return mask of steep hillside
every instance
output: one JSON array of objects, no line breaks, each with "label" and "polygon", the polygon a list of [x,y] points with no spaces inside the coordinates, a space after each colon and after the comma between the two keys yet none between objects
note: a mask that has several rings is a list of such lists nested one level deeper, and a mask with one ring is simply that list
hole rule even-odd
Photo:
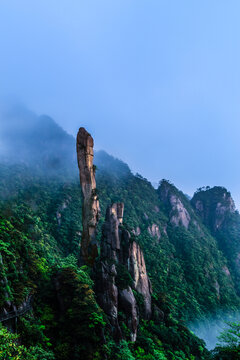
[{"label": "steep hillside", "polygon": [[[190,333],[186,326],[189,322],[226,311],[237,310],[240,304],[237,285],[239,244],[238,240],[239,214],[235,211],[229,194],[221,188],[198,192],[191,201],[171,183],[163,180],[156,191],[147,179],[133,174],[127,165],[102,151],[96,153],[95,159],[97,188],[93,191],[99,198],[101,212],[97,227],[97,245],[100,255],[95,264],[100,264],[99,268],[111,266],[106,260],[106,228],[116,227],[109,220],[109,211],[115,207],[108,207],[114,203],[124,203],[123,224],[117,226],[119,234],[127,234],[128,246],[123,252],[116,271],[108,272],[108,286],[114,279],[120,295],[125,300],[131,295],[132,303],[131,314],[133,321],[126,319],[130,309],[121,304],[118,310],[118,325],[123,338],[117,343],[111,331],[108,313],[101,301],[101,293],[97,287],[95,270],[88,266],[79,267],[79,258],[82,235],[82,200],[77,170],[77,163],[74,140],[49,119],[36,118],[30,129],[30,135],[26,137],[19,135],[16,149],[10,134],[7,140],[13,154],[24,145],[24,151],[15,156],[4,157],[0,166],[0,199],[1,269],[0,314],[9,328],[16,331],[15,322],[6,318],[14,311],[22,311],[31,299],[31,306],[24,316],[18,317],[18,330],[22,342],[30,352],[36,347],[45,354],[34,358],[63,360],[74,359],[114,359],[208,359],[210,355],[204,346],[203,342]],[[137,272],[128,263],[135,264],[134,252],[144,259],[145,279],[151,279],[151,290],[148,289],[148,301],[151,305],[150,316],[144,316],[145,293],[139,293],[136,277]],[[102,284],[106,287],[106,278],[102,277]],[[52,170],[46,172],[46,166]]]},{"label": "steep hillside", "polygon": [[[57,359],[69,359],[70,354],[84,354],[85,358],[91,358],[98,352],[101,359],[104,352],[111,354],[117,350],[106,330],[107,342],[103,347],[101,334],[106,322],[99,306],[90,297],[93,285],[86,269],[78,269],[77,262],[82,229],[81,222],[81,205],[79,183],[74,181],[63,183],[51,179],[38,179],[32,174],[34,180],[32,184],[29,178],[27,187],[14,192],[14,196],[2,201],[1,212],[2,227],[1,231],[2,241],[1,249],[3,269],[2,277],[5,283],[1,297],[2,308],[5,313],[11,313],[15,306],[20,307],[32,293],[33,296],[32,312],[18,319],[18,330],[25,346],[37,346],[47,351],[49,342]],[[153,283],[158,283],[156,272],[155,280],[150,271],[153,284],[153,304],[157,311],[153,320],[148,324],[143,322],[139,327],[137,341],[134,348],[122,342],[121,350],[125,357],[144,358],[144,353],[156,358],[158,352],[162,359],[165,354],[174,360],[178,356],[183,359],[195,353],[196,359],[207,356],[202,343],[194,337],[179,323],[171,309],[171,297],[166,301],[167,291],[161,294],[161,301]],[[112,199],[124,199],[126,204],[126,218],[132,219],[127,227],[134,237],[134,232],[141,233],[142,245],[144,249],[144,241],[149,242],[144,251],[148,269],[153,259],[148,255],[158,241],[152,232],[152,220],[145,218],[153,214],[155,223],[164,220],[163,215],[153,207],[153,199],[158,205],[158,198],[155,191],[147,181],[133,175],[129,172],[127,179],[109,179],[105,185],[107,176],[99,169],[98,181],[102,212],[99,226],[103,223],[106,204]],[[146,190],[148,198],[151,194],[150,202],[141,198],[145,214],[138,208],[141,201],[139,194]],[[75,296],[75,292],[80,292],[76,297],[76,304],[71,302],[67,295]],[[124,189],[124,181],[127,181],[124,196],[120,195]],[[13,183],[11,166],[8,175]],[[14,330],[14,324],[6,323]],[[7,177],[5,166],[5,187]],[[76,337],[68,338],[74,332]],[[111,159],[116,166],[117,160]],[[72,322],[74,317],[78,323]],[[23,177],[23,171],[18,176]],[[16,182],[20,181],[17,175]],[[72,315],[67,314],[71,311]]]},{"label": "steep hillside", "polygon": [[[231,274],[226,270],[227,261],[220,249],[216,240],[202,223],[193,210],[190,203],[184,194],[179,191],[171,184],[163,180],[158,190],[159,197],[165,207],[165,211],[168,216],[168,225],[167,230],[170,241],[175,249],[175,256],[180,267],[182,274],[178,278],[182,279],[181,290],[185,289],[187,295],[185,300],[188,302],[187,309],[191,309],[195,316],[206,314],[208,312],[212,314],[220,308],[228,308],[238,306],[239,300],[235,290],[233,280]],[[184,283],[186,281],[186,288]]]},{"label": "steep hillside", "polygon": [[224,268],[227,275],[231,272],[234,279],[236,289],[238,294],[240,294],[240,217],[239,212],[235,209],[235,205],[230,193],[224,187],[215,187],[211,188],[201,189],[195,193],[191,202],[196,212],[201,218],[203,222],[208,228],[212,234],[217,240],[219,248],[221,249],[227,260],[227,267]]}]

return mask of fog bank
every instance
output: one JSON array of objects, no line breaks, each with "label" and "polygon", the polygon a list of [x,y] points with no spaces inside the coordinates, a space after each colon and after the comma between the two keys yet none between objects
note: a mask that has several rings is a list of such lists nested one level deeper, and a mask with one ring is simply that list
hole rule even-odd
[{"label": "fog bank", "polygon": [[222,312],[212,317],[211,316],[207,317],[201,321],[189,323],[188,326],[193,333],[197,336],[205,341],[206,345],[209,350],[213,350],[219,342],[218,338],[222,331],[228,328],[227,322],[240,322],[240,312],[226,313]]}]

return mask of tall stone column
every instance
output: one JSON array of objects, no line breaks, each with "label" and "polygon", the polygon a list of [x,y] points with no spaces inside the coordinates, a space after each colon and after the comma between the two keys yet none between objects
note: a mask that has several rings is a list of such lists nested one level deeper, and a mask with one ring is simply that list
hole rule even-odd
[{"label": "tall stone column", "polygon": [[80,181],[82,192],[83,197],[82,216],[82,220],[83,228],[81,246],[81,255],[84,262],[89,265],[93,265],[96,257],[98,253],[96,241],[96,229],[99,218],[100,212],[99,202],[98,197],[96,193],[95,171],[93,163],[93,157],[94,155],[93,150],[94,142],[92,136],[82,127],[78,130],[77,139],[77,157],[80,176]]}]

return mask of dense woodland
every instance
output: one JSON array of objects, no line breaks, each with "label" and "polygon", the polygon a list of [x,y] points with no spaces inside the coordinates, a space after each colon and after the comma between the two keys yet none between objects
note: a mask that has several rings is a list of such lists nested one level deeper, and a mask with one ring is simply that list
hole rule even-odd
[{"label": "dense woodland", "polygon": [[[231,322],[219,340],[219,344],[212,352],[207,349],[204,342],[189,330],[189,324],[213,317],[221,319],[222,314],[238,312],[240,305],[240,216],[234,207],[229,193],[222,187],[198,189],[191,201],[169,181],[163,179],[155,190],[151,183],[138,174],[133,175],[126,164],[101,151],[95,154],[97,192],[100,200],[101,216],[98,226],[98,243],[100,247],[101,231],[107,206],[112,203],[120,201],[125,204],[123,227],[129,231],[132,237],[142,248],[152,286],[152,306],[161,310],[148,321],[141,317],[142,299],[136,294],[140,318],[136,343],[131,342],[126,320],[122,314],[120,326],[124,335],[122,341],[115,341],[109,330],[109,319],[98,304],[95,295],[95,280],[93,268],[79,263],[82,226],[81,193],[75,156],[74,139],[68,135],[49,118],[39,118],[24,139],[24,154],[20,136],[14,145],[9,135],[7,146],[16,148],[2,158],[0,166],[0,319],[15,307],[19,309],[26,303],[30,304],[28,311],[16,318],[1,321],[0,331],[0,359],[58,360],[99,359],[191,360],[210,359],[240,359],[240,324]],[[123,268],[118,279],[119,285],[131,282],[130,274]]]}]

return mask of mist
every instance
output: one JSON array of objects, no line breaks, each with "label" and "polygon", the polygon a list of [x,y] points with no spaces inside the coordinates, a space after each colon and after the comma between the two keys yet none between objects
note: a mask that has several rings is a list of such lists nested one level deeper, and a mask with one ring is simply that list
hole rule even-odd
[{"label": "mist", "polygon": [[[75,137],[69,134],[58,125],[53,119],[46,115],[38,115],[22,104],[13,104],[0,107],[0,163],[8,165],[14,165],[18,164],[26,166],[31,170],[36,171],[38,175],[45,177],[51,175],[59,176],[63,175],[68,178],[76,179],[78,172],[76,152],[76,141]],[[123,178],[129,175],[131,171],[128,165],[122,161],[102,150],[94,151],[94,162],[98,169],[106,174],[111,174],[112,177]],[[97,170],[97,178],[99,173]]]},{"label": "mist", "polygon": [[33,5],[31,0],[17,1],[1,1],[0,22],[1,37],[0,42],[1,49],[0,70],[1,77],[0,98],[17,99],[38,114],[45,113],[55,120],[62,128],[75,137],[79,127],[84,126],[94,137],[97,150],[103,149],[126,162],[132,170],[157,183],[163,178],[169,179],[185,193],[192,195],[196,189],[202,186],[224,186],[232,193],[238,208],[240,203],[240,169],[238,165],[240,154],[238,135],[240,131],[239,85],[240,81],[238,36],[240,28],[238,16],[240,5],[236,0],[227,5],[224,1],[201,1],[201,3],[185,1],[185,6],[178,1],[168,2],[148,2],[109,0],[86,2],[73,1],[71,5],[66,0],[49,2],[45,0]]},{"label": "mist", "polygon": [[[39,115],[22,103],[9,101],[7,102],[2,101],[0,104],[0,160],[2,163],[15,164],[24,164],[38,170],[44,170],[41,174],[48,175],[54,174],[56,175],[61,173],[66,175],[75,177],[78,172],[77,167],[75,139],[77,133],[72,135],[65,131],[54,119],[47,115]],[[137,174],[135,166],[121,158],[119,161],[118,151],[113,149],[107,152],[105,148],[99,148],[99,143],[101,143],[101,135],[100,139],[93,133],[95,148],[95,162],[98,167],[117,176],[123,176],[131,171]],[[197,189],[195,188],[188,188],[188,184],[192,176],[187,171],[184,176],[185,181],[180,189],[186,193],[189,199]],[[144,171],[139,173],[149,180],[156,189],[161,178],[154,182],[150,177],[146,176]],[[161,168],[163,162],[168,160],[165,153],[159,159],[159,168]],[[232,192],[233,198],[238,209],[238,197],[239,193]],[[148,164],[154,165],[154,158],[142,159],[142,164],[145,160]],[[126,142],[119,138],[117,142],[125,148],[127,148]],[[167,173],[167,178],[177,186],[177,184]],[[178,166],[185,162],[183,158],[178,161]],[[219,181],[211,185],[213,186],[218,185]],[[79,121],[79,127],[84,125]],[[232,190],[226,186],[227,190]],[[111,135],[108,130],[108,135]],[[183,190],[188,189],[188,191]]]},{"label": "mist", "polygon": [[39,116],[22,104],[17,104],[13,106],[0,108],[0,145],[0,161],[7,164],[23,164],[39,170],[45,170],[45,176],[55,171],[73,171],[76,166],[75,141],[74,137],[66,133],[53,119],[46,115]]},{"label": "mist", "polygon": [[218,338],[224,330],[229,328],[228,322],[240,322],[240,311],[230,312],[226,312],[222,311],[214,315],[210,315],[202,320],[196,322],[192,322],[188,324],[189,329],[197,336],[205,341],[206,345],[209,350],[213,350],[220,342]]}]

